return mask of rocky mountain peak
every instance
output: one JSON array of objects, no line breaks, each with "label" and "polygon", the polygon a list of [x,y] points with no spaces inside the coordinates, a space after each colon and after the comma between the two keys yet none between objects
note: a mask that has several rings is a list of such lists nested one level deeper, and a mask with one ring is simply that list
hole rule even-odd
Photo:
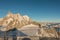
[{"label": "rocky mountain peak", "polygon": [[8,26],[8,30],[15,27],[18,28],[19,28],[30,23],[30,18],[27,16],[23,16],[18,13],[19,14],[12,14],[11,12],[7,12],[9,13],[3,18],[4,19],[0,21],[0,25],[1,23],[0,27],[1,26],[5,26],[6,29]]}]

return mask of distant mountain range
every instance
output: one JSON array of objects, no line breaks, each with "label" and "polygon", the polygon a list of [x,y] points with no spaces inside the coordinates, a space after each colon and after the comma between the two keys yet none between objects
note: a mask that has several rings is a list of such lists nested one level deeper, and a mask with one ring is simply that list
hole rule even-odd
[{"label": "distant mountain range", "polygon": [[[48,28],[43,28],[40,23],[32,21],[27,15],[21,16],[23,15],[17,14],[12,14],[11,12],[7,12],[9,13],[3,18],[0,18],[0,30],[4,31],[8,31],[8,30],[16,28],[16,29],[20,29],[24,26],[30,25],[31,26],[34,25],[40,26],[39,27],[39,36],[44,37],[58,37],[58,35],[56,31],[55,32],[54,28],[46,29]],[[31,25],[29,24],[33,24]],[[33,31],[33,33],[34,33],[34,32]],[[28,26],[28,27],[29,27],[29,26]]]}]

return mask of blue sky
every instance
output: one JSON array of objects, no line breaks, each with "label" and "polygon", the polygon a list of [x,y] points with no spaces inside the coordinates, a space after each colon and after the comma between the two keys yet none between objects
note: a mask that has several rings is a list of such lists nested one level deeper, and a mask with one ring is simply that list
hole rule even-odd
[{"label": "blue sky", "polygon": [[9,10],[10,11],[13,13],[20,13],[22,15],[28,15],[32,20],[41,22],[41,21],[45,22],[43,21],[54,22],[60,22],[60,0],[0,0],[0,18],[5,16]]}]

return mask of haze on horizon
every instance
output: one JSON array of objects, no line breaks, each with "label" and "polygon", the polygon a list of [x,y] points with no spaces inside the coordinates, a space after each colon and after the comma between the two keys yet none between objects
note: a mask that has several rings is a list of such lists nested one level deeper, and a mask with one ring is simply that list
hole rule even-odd
[{"label": "haze on horizon", "polygon": [[20,13],[22,15],[28,15],[32,20],[42,22],[60,22],[60,0],[0,0],[0,18],[5,16],[9,10],[10,11],[13,13]]}]

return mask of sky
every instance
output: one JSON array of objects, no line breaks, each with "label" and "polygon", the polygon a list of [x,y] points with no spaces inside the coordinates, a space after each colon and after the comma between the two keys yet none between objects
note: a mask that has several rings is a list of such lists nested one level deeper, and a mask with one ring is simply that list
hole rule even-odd
[{"label": "sky", "polygon": [[60,0],[0,0],[0,18],[4,17],[5,16],[6,16],[8,11],[12,12],[13,14],[20,13],[22,15],[28,15],[33,21],[44,22],[60,22]]}]

